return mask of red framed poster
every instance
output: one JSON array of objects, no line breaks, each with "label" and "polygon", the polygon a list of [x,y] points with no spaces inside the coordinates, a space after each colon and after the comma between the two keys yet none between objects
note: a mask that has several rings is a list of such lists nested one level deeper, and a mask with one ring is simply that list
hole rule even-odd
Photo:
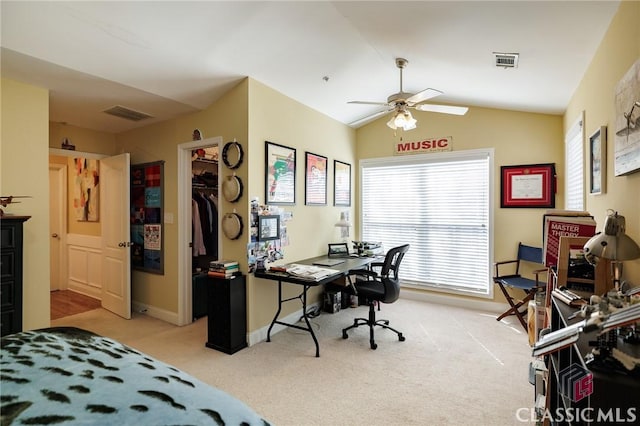
[{"label": "red framed poster", "polygon": [[556,179],[555,168],[555,163],[547,163],[545,164],[519,165],[513,166],[501,166],[501,208],[555,208]]}]

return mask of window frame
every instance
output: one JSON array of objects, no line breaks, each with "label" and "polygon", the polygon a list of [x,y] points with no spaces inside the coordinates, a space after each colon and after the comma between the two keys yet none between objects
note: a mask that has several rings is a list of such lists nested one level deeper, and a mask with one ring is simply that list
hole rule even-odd
[{"label": "window frame", "polygon": [[[584,211],[586,206],[585,175],[585,139],[584,116],[584,110],[569,128],[565,134],[564,141],[564,156],[565,162],[564,166],[565,174],[564,197],[564,209],[571,210]],[[573,152],[572,147],[580,152],[578,159],[571,156]],[[573,188],[574,180],[580,184],[581,188]],[[571,194],[575,192],[581,192],[581,194],[574,199]],[[573,205],[574,201],[581,206]]]},{"label": "window frame", "polygon": [[494,231],[495,195],[494,147],[481,149],[410,155],[404,155],[389,157],[383,157],[360,160],[358,169],[359,219],[360,234],[362,237],[364,225],[364,207],[363,173],[365,168],[369,167],[403,165],[431,163],[438,163],[476,159],[487,157],[487,199],[487,228],[487,251],[486,255],[487,265],[486,287],[482,293],[464,289],[426,283],[421,284],[405,282],[401,283],[402,287],[419,289],[458,295],[463,295],[477,298],[494,299],[493,271]]}]

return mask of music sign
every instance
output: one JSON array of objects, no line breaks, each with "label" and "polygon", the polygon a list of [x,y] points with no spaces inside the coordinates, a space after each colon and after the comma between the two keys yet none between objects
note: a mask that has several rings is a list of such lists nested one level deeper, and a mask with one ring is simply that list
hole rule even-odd
[{"label": "music sign", "polygon": [[452,151],[452,137],[441,137],[421,140],[419,141],[408,141],[410,142],[402,141],[396,142],[394,146],[394,155],[418,154],[425,153],[439,152]]}]

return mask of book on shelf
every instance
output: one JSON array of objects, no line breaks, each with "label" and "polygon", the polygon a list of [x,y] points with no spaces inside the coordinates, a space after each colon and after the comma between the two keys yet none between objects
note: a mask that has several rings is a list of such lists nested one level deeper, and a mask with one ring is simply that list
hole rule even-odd
[{"label": "book on shelf", "polygon": [[586,212],[551,210],[552,213],[548,213],[543,216],[543,262],[546,267],[555,267],[558,263],[558,256],[560,244],[560,237],[564,236],[577,237],[590,237],[594,235],[596,230],[596,221]]},{"label": "book on shelf", "polygon": [[218,268],[228,268],[239,267],[239,263],[238,261],[228,260],[214,260],[209,263],[210,269],[211,267]]},{"label": "book on shelf", "polygon": [[211,271],[235,271],[239,270],[239,266],[237,265],[233,266],[227,267],[220,267],[210,266],[209,269]]},{"label": "book on shelf", "polygon": [[228,279],[234,278],[236,276],[240,275],[239,271],[231,272],[225,272],[213,271],[209,270],[207,274],[211,277],[217,278]]}]

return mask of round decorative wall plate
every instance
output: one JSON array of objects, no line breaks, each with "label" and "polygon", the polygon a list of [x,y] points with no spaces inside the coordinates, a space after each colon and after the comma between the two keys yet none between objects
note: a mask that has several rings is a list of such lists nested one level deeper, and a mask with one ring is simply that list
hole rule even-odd
[{"label": "round decorative wall plate", "polygon": [[237,169],[242,164],[244,153],[241,145],[237,141],[233,141],[225,144],[222,150],[222,158],[224,163],[228,168],[233,169]]},{"label": "round decorative wall plate", "polygon": [[234,174],[226,177],[222,183],[222,194],[226,201],[233,203],[238,201],[241,197],[243,193],[243,184],[240,178]]},{"label": "round decorative wall plate", "polygon": [[231,240],[235,240],[239,238],[242,234],[243,230],[243,223],[242,219],[238,214],[234,212],[225,214],[222,220],[221,226],[223,232],[227,238]]}]

